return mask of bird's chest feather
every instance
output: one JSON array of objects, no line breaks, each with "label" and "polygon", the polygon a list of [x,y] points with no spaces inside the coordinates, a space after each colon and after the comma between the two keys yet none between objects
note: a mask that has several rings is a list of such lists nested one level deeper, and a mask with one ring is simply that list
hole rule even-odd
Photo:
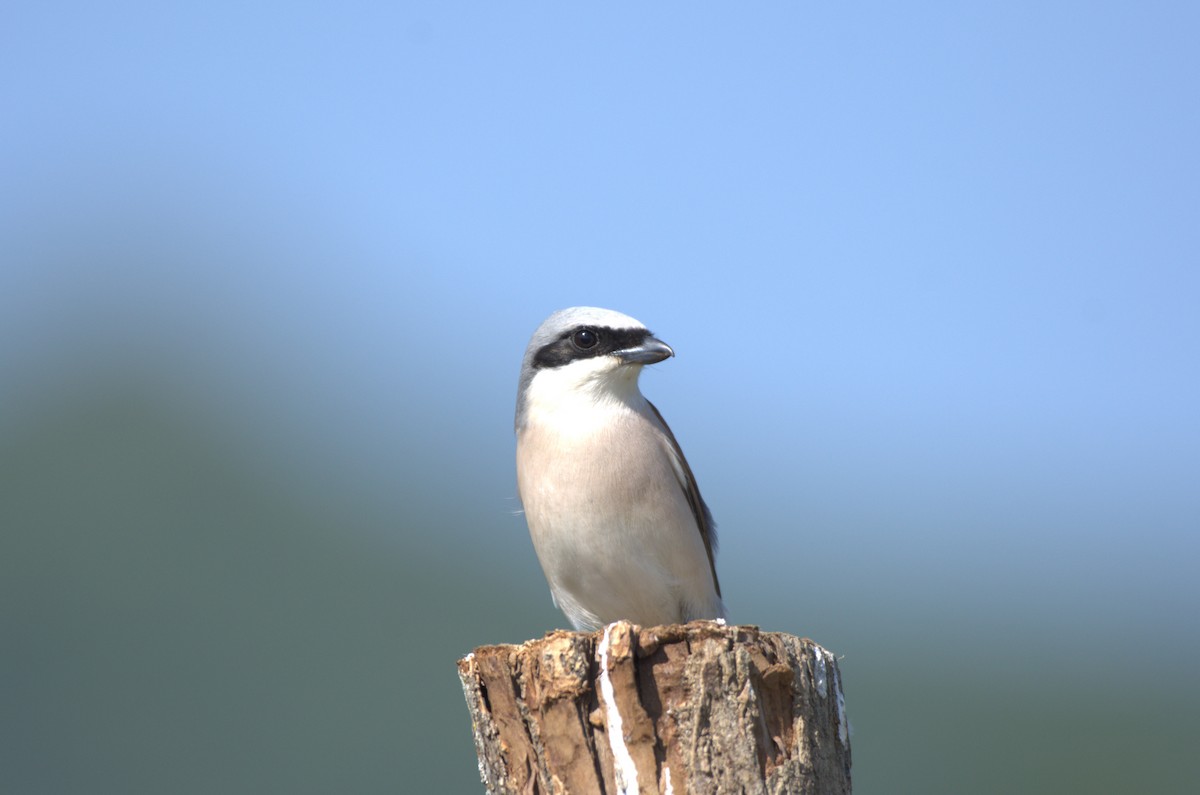
[{"label": "bird's chest feather", "polygon": [[658,484],[675,480],[660,435],[642,414],[630,407],[615,406],[583,411],[564,411],[532,413],[517,442],[518,488],[529,523],[548,527],[590,521],[616,521],[640,511],[655,500]]}]

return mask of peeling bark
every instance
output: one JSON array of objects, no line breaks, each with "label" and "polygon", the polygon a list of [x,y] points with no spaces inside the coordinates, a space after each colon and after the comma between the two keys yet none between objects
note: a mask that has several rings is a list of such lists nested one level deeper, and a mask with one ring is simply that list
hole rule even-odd
[{"label": "peeling bark", "polygon": [[481,647],[457,663],[471,717],[481,776],[489,795],[634,795],[789,793],[841,795],[851,793],[849,737],[839,670],[834,656],[811,641],[747,626],[728,626],[707,622],[645,628],[619,621],[594,634],[557,631],[524,644]]}]

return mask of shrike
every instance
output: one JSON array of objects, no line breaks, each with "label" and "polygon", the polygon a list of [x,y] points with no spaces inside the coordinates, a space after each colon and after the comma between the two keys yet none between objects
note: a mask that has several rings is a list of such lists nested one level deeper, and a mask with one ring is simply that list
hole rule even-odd
[{"label": "shrike", "polygon": [[640,322],[616,311],[578,306],[553,313],[533,334],[522,363],[516,412],[518,490],[532,539],[555,602],[577,630],[592,630],[622,618],[645,626],[725,617],[714,562],[716,540],[713,520],[679,445],[659,412],[638,390],[641,368],[675,355]]}]

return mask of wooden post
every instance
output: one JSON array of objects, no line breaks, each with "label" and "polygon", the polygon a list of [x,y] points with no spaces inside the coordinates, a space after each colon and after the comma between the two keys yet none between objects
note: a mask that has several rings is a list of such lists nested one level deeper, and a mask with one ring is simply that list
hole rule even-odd
[{"label": "wooden post", "polygon": [[619,621],[595,633],[554,632],[524,644],[481,647],[457,663],[470,713],[482,780],[489,795],[536,793],[540,795],[642,795],[762,793],[851,793],[850,750],[840,673],[835,656],[811,641],[755,628],[702,622],[646,628]]}]

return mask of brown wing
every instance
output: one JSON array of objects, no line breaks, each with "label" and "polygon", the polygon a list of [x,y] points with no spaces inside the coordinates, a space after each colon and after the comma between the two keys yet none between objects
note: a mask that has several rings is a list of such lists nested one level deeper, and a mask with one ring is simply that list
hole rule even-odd
[{"label": "brown wing", "polygon": [[695,478],[685,457],[673,433],[655,406],[647,401],[671,445],[683,472],[681,486],[684,490],[687,500],[695,519],[708,556],[715,590],[719,598],[721,594],[716,571],[714,554],[717,544],[715,525],[712,516],[699,491]]}]

